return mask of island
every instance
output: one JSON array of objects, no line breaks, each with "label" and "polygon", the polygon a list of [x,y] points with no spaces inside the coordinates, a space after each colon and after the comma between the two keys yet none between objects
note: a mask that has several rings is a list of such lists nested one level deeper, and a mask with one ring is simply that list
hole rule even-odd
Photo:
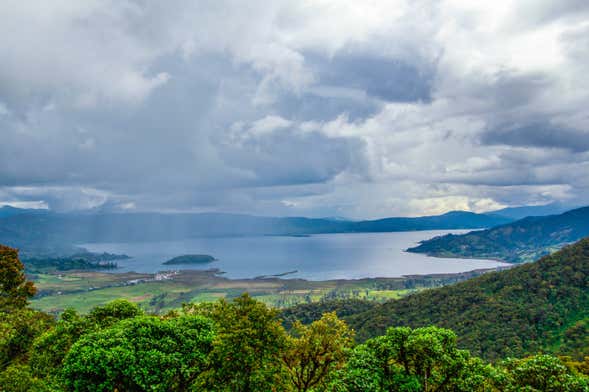
[{"label": "island", "polygon": [[163,265],[189,264],[201,264],[208,263],[218,260],[211,255],[199,254],[191,254],[189,255],[184,255],[178,256],[164,262]]}]

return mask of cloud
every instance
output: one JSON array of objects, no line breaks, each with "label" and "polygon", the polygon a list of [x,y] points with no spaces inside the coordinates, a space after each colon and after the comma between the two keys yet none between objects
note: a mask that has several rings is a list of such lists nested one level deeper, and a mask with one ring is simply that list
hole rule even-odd
[{"label": "cloud", "polygon": [[515,146],[552,148],[562,148],[567,149],[573,152],[583,152],[589,150],[589,131],[578,130],[554,127],[549,123],[537,123],[511,129],[497,129],[487,132],[483,135],[482,142],[490,144],[501,144]]},{"label": "cloud", "polygon": [[59,210],[91,208],[180,211],[216,210],[265,214],[368,217],[439,212],[458,208],[482,211],[500,206],[565,200],[588,203],[589,123],[585,108],[589,98],[588,62],[589,8],[581,1],[509,1],[485,2],[401,0],[357,2],[321,1],[251,1],[244,4],[229,1],[167,2],[135,1],[52,2],[52,7],[9,0],[0,7],[0,201],[42,203]]}]

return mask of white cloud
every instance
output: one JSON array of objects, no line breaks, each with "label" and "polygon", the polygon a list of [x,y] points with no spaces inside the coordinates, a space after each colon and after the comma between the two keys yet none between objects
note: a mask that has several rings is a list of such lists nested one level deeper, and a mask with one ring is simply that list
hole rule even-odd
[{"label": "white cloud", "polygon": [[[560,199],[587,200],[589,157],[589,121],[585,106],[589,100],[588,47],[589,8],[583,0],[474,2],[458,0],[428,1],[252,1],[178,2],[100,1],[74,2],[62,0],[48,5],[11,1],[0,5],[0,133],[0,182],[2,189],[33,188],[35,195],[10,191],[23,199],[34,197],[62,209],[90,207],[113,201],[139,209],[221,209],[322,215],[375,216],[428,213],[460,208],[481,211],[509,204],[533,203]],[[222,188],[225,197],[213,197]]]}]

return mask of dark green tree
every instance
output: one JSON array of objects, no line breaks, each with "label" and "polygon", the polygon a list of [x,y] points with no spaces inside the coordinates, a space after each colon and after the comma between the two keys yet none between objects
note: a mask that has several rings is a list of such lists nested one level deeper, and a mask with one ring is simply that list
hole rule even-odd
[{"label": "dark green tree", "polygon": [[14,309],[10,312],[0,312],[0,371],[12,364],[25,363],[27,362],[31,345],[35,338],[43,333],[53,325],[54,321],[53,317],[47,314],[27,308]]},{"label": "dark green tree", "polygon": [[18,257],[18,250],[0,244],[0,311],[7,311],[13,308],[22,308],[26,306],[29,298],[35,295],[36,289],[33,283],[27,280],[24,271],[24,266],[20,261]]},{"label": "dark green tree", "polygon": [[32,373],[27,365],[19,364],[13,364],[0,373],[0,391],[5,392],[58,392],[59,390],[52,387],[43,380],[38,378]]},{"label": "dark green tree", "polygon": [[99,328],[107,327],[121,320],[135,317],[143,314],[143,312],[138,305],[129,301],[122,299],[114,300],[102,306],[94,307],[86,318],[89,322],[94,324]]},{"label": "dark green tree", "polygon": [[214,335],[212,322],[204,317],[196,316],[186,316],[165,320],[155,317],[143,316],[121,321],[109,328],[83,336],[72,346],[64,361],[63,372],[63,379],[66,389],[72,391],[187,391],[207,366],[207,356],[212,348],[212,343]]},{"label": "dark green tree", "polygon": [[212,318],[215,322],[217,332],[211,355],[211,368],[204,379],[202,386],[203,390],[242,392],[282,390],[278,385],[282,381],[281,366],[281,357],[286,341],[286,333],[277,316],[277,311],[269,308],[264,304],[253,299],[246,293],[230,302],[222,300],[212,304],[202,305],[190,305],[185,307],[185,312],[191,313],[196,312]]},{"label": "dark green tree", "polygon": [[506,392],[526,391],[529,392],[585,392],[589,391],[589,380],[584,376],[570,370],[559,358],[548,355],[537,355],[522,359],[509,359],[502,362],[498,367],[496,374],[494,378],[496,387],[500,390]]},{"label": "dark green tree", "polygon": [[119,321],[142,315],[143,311],[135,304],[125,300],[115,300],[105,305],[96,307],[86,316],[82,316],[72,309],[64,311],[55,327],[46,332],[35,340],[31,351],[30,366],[37,376],[46,377],[53,375],[61,368],[63,360],[71,347],[82,335],[112,326]]},{"label": "dark green tree", "polygon": [[443,391],[484,391],[489,369],[480,360],[473,358],[466,351],[457,349],[455,335],[452,331],[435,327],[418,328],[414,330],[404,327],[388,328],[386,335],[369,340],[366,344],[356,348],[342,377],[344,383],[349,391],[371,390],[378,391],[434,392]]}]

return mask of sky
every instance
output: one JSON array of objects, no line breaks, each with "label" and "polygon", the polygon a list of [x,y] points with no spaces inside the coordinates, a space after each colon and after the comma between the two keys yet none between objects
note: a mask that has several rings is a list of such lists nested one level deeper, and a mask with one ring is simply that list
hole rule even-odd
[{"label": "sky", "polygon": [[584,0],[502,0],[492,1],[445,0],[311,1],[141,0],[33,1],[5,0],[0,8],[0,204],[65,211],[96,209],[108,211],[221,211],[262,215],[366,218],[435,214],[453,210],[483,212],[509,206],[546,204],[555,201],[579,205],[589,203],[589,1]]}]

